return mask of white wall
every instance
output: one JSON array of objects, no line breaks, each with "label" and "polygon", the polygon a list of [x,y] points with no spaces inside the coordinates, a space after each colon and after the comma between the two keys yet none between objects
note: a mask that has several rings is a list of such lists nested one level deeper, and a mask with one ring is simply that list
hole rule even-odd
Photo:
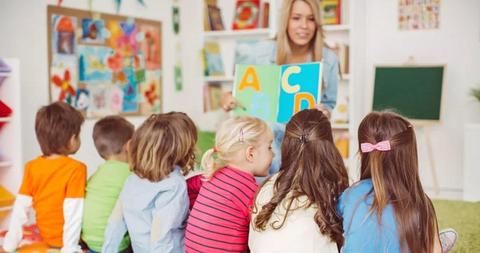
[{"label": "white wall", "polygon": [[[7,0],[0,0],[0,57],[6,57],[19,58],[21,67],[21,89],[23,156],[24,162],[40,155],[40,150],[36,141],[34,131],[34,122],[35,114],[39,107],[48,104],[47,18],[47,5],[54,5],[58,2],[54,0],[21,0],[17,1]],[[202,109],[201,93],[202,88],[195,80],[201,77],[201,68],[197,67],[200,62],[200,49],[201,43],[197,42],[202,23],[200,8],[200,1],[180,0],[181,30],[182,55],[184,79],[183,91],[179,92],[174,91],[173,76],[173,63],[174,51],[173,32],[171,22],[171,11],[172,0],[145,0],[146,7],[139,4],[137,0],[122,1],[121,11],[117,14],[162,21],[162,43],[163,87],[164,111],[174,110],[187,112],[197,122],[201,121]],[[82,143],[80,150],[75,157],[87,164],[89,168],[89,173],[93,172],[102,161],[96,152],[91,137],[94,120],[87,120],[83,126],[81,135]],[[92,1],[94,11],[116,14],[114,0]],[[87,10],[88,8],[87,1],[71,0],[64,0],[62,6]],[[137,126],[143,121],[144,117],[128,117]],[[191,29],[197,31],[192,33]]]},{"label": "white wall", "polygon": [[[463,178],[462,165],[464,137],[463,132],[463,127],[465,123],[480,121],[480,106],[468,96],[469,88],[480,83],[480,0],[441,0],[440,29],[430,30],[402,31],[398,30],[398,0],[366,0],[366,28],[365,79],[361,81],[366,89],[356,89],[363,94],[363,115],[368,112],[371,107],[371,101],[373,77],[373,66],[377,64],[402,64],[412,55],[418,64],[447,64],[444,85],[442,111],[442,122],[431,128],[431,140],[440,190],[440,197],[461,198],[463,186]],[[427,189],[435,196],[431,190],[433,185],[425,142],[421,132],[417,132],[420,160],[420,168],[422,180]]]}]

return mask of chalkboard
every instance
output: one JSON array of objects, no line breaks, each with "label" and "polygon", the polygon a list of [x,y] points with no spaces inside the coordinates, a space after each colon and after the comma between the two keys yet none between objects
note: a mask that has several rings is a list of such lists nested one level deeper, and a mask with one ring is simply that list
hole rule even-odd
[{"label": "chalkboard", "polygon": [[440,121],[444,66],[376,66],[375,71],[373,103],[373,111],[392,110],[412,120],[429,121]]}]

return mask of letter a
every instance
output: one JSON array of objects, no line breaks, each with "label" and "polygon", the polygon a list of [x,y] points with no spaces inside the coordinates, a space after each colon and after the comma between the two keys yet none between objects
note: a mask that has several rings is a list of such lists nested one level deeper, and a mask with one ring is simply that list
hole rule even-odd
[{"label": "letter a", "polygon": [[308,107],[309,109],[314,108],[315,104],[315,100],[312,94],[303,92],[295,94],[294,101],[294,107],[293,114],[294,114],[300,111],[301,107],[301,103],[302,101],[306,101],[308,103]]},{"label": "letter a", "polygon": [[252,87],[254,90],[259,91],[260,91],[260,85],[258,81],[257,75],[254,68],[252,66],[248,66],[244,74],[240,83],[239,88],[240,91],[243,90],[248,87]]}]

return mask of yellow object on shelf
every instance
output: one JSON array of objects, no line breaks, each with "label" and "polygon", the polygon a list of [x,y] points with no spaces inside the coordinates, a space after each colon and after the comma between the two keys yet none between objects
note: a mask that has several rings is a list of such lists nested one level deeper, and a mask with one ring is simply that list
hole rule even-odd
[{"label": "yellow object on shelf", "polygon": [[0,221],[7,216],[10,211],[12,206],[13,206],[15,200],[15,196],[7,190],[2,186],[0,186]]}]

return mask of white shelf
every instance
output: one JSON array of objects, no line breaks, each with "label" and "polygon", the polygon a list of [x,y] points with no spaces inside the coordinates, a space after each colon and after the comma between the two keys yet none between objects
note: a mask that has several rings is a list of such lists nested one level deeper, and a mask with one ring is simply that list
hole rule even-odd
[{"label": "white shelf", "polygon": [[323,25],[323,30],[327,32],[345,32],[350,30],[350,25],[340,24],[342,25]]},{"label": "white shelf", "polygon": [[13,119],[11,117],[0,117],[0,122],[9,122]]},{"label": "white shelf", "polygon": [[232,76],[205,76],[204,79],[205,82],[221,82],[230,83],[234,81],[234,77]]},{"label": "white shelf", "polygon": [[10,76],[10,72],[0,72],[0,77],[6,77]]},{"label": "white shelf", "polygon": [[342,81],[346,81],[350,80],[350,74],[342,74],[342,78],[341,79]]},{"label": "white shelf", "polygon": [[6,168],[11,167],[13,163],[11,162],[13,161],[0,161],[0,168]]},{"label": "white shelf", "polygon": [[204,37],[207,38],[230,38],[235,39],[239,37],[256,37],[260,36],[263,37],[269,37],[272,31],[268,28],[259,28],[257,29],[233,30],[213,31],[205,31],[204,33]]},{"label": "white shelf", "polygon": [[347,123],[333,123],[332,125],[332,129],[335,130],[348,130],[349,128],[349,124]]}]

